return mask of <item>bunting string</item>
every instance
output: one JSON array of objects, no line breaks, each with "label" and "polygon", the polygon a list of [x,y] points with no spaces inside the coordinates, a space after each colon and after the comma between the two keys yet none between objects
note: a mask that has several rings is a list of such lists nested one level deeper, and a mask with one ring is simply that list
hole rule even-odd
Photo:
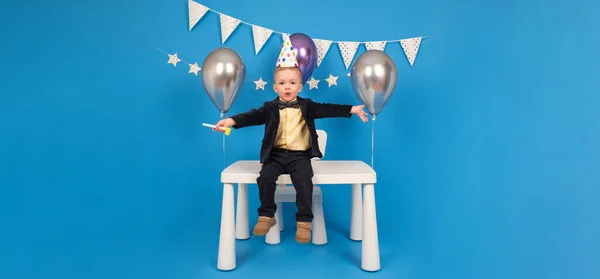
[{"label": "bunting string", "polygon": [[[399,43],[411,67],[413,66],[420,47],[424,42],[423,39],[429,39],[429,36],[418,37],[390,40],[367,41],[363,42],[357,41],[341,41],[318,38],[312,38],[317,48],[317,68],[321,63],[328,53],[332,45],[337,44],[347,71],[355,56],[360,45],[364,45],[367,50],[378,50],[383,51],[388,44],[393,43]],[[289,36],[289,33],[278,31],[241,20],[215,10],[199,3],[193,0],[188,0],[188,27],[190,32],[209,11],[219,15],[221,35],[221,43],[224,44],[233,33],[241,24],[251,26],[254,42],[255,55],[258,55],[260,51],[270,37],[274,34],[279,34],[283,42],[283,36]]]}]

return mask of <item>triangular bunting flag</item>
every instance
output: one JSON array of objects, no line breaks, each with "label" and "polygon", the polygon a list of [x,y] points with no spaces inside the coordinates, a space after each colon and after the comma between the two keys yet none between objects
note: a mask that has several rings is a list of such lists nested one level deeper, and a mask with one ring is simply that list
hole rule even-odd
[{"label": "triangular bunting flag", "polygon": [[338,42],[339,47],[347,70],[349,67],[354,57],[359,45],[359,42]]},{"label": "triangular bunting flag", "polygon": [[189,25],[189,30],[193,30],[192,29],[197,23],[206,13],[209,10],[208,7],[202,5],[198,3],[191,0],[189,0],[188,3]]},{"label": "triangular bunting flag", "polygon": [[386,42],[385,41],[382,41],[378,42],[366,42],[365,45],[366,49],[369,50],[377,50],[384,51],[386,44]]},{"label": "triangular bunting flag", "polygon": [[222,44],[226,43],[225,42],[237,27],[241,21],[232,17],[228,16],[229,15],[220,14],[221,33],[222,35]]},{"label": "triangular bunting flag", "polygon": [[421,37],[417,37],[419,38],[404,39],[400,41],[400,43],[409,62],[412,67],[415,59],[419,49],[421,41]]},{"label": "triangular bunting flag", "polygon": [[262,48],[273,32],[273,30],[254,25],[252,25],[253,37],[254,41],[255,53],[257,55]]},{"label": "triangular bunting flag", "polygon": [[317,62],[317,67],[320,65],[327,53],[332,43],[333,42],[329,40],[317,39],[313,39],[314,42],[317,48],[317,53],[318,57]]}]

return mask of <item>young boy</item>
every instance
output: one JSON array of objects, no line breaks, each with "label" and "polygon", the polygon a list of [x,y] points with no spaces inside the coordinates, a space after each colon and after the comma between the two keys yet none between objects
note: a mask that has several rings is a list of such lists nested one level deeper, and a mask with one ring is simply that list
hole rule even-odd
[{"label": "young boy", "polygon": [[352,114],[356,114],[364,122],[368,121],[363,105],[357,106],[320,103],[314,102],[310,99],[298,97],[298,93],[302,90],[301,78],[302,74],[297,65],[295,53],[287,39],[283,46],[274,75],[274,82],[273,89],[279,95],[275,99],[264,103],[261,107],[219,121],[213,130],[220,131],[226,127],[240,128],[265,124],[265,130],[260,155],[260,160],[262,167],[257,182],[259,190],[260,204],[258,211],[259,219],[253,230],[253,234],[257,236],[264,236],[276,223],[274,216],[277,208],[274,198],[276,189],[276,181],[281,174],[290,174],[293,185],[296,191],[297,221],[296,241],[303,244],[311,241],[311,223],[313,219],[312,204],[313,185],[312,181],[313,173],[311,158],[316,157],[322,157],[318,143],[314,119],[324,118],[343,117],[349,118]]}]

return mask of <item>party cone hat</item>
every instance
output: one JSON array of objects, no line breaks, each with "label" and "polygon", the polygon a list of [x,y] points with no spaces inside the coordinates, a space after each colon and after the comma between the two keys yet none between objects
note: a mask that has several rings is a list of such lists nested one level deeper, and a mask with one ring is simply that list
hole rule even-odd
[{"label": "party cone hat", "polygon": [[284,36],[284,40],[277,63],[276,67],[298,67],[298,62],[296,58],[296,51],[293,47],[291,41],[288,35]]}]

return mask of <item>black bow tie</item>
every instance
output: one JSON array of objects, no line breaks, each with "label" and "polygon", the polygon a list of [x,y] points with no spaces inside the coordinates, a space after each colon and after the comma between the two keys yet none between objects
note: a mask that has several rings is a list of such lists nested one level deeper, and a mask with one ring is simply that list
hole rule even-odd
[{"label": "black bow tie", "polygon": [[287,102],[280,100],[279,99],[278,105],[279,109],[292,108],[299,108],[299,104],[297,100],[291,101],[292,102]]}]

